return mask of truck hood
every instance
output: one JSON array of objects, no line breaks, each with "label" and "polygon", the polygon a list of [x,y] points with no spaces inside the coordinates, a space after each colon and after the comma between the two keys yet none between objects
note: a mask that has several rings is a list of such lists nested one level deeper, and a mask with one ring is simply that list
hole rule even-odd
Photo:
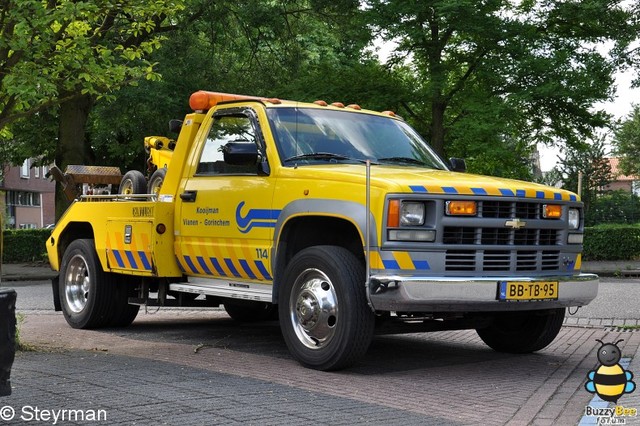
[{"label": "truck hood", "polygon": [[[406,193],[493,196],[546,199],[561,201],[579,201],[579,197],[570,191],[529,182],[488,176],[412,167],[402,167],[383,165],[371,165],[371,185],[389,192]],[[356,184],[363,184],[365,177],[365,167],[361,165],[351,165],[338,164],[323,166],[306,166],[295,169],[287,169],[285,174],[295,178],[326,182],[331,181]]]}]

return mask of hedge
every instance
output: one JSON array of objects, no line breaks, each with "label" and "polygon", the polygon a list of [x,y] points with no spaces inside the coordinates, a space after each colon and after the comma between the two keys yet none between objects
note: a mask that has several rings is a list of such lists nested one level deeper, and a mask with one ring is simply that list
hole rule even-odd
[{"label": "hedge", "polygon": [[38,261],[46,260],[46,249],[45,245],[46,241],[51,234],[51,229],[30,229],[20,230],[4,229],[3,234],[4,241],[3,248],[3,256],[2,261],[8,263],[14,263]]},{"label": "hedge", "polygon": [[629,260],[640,259],[640,225],[618,225],[608,224],[585,228],[583,256],[584,260],[596,261],[601,260]]}]

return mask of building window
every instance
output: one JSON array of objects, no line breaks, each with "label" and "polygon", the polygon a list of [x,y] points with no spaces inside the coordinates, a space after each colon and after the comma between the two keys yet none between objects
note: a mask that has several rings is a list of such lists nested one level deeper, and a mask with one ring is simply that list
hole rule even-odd
[{"label": "building window", "polygon": [[23,163],[20,168],[20,177],[28,179],[30,176],[30,163],[29,159],[26,159]]},{"label": "building window", "polygon": [[7,204],[10,206],[40,206],[40,193],[33,192],[19,191],[8,191],[6,196]]},{"label": "building window", "polygon": [[40,176],[40,167],[38,166],[37,165],[34,169],[34,176],[35,178],[39,178]]}]

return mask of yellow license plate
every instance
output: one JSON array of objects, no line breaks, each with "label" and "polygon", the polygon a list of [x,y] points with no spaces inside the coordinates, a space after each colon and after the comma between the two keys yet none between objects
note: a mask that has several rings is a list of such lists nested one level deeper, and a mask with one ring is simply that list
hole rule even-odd
[{"label": "yellow license plate", "polygon": [[498,299],[506,301],[518,301],[541,300],[558,300],[558,281],[552,281],[526,282],[508,281],[498,282]]}]

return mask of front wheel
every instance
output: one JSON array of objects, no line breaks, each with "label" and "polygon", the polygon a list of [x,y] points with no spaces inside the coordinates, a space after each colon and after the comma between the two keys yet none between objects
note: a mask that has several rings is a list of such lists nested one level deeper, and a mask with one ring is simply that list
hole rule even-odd
[{"label": "front wheel", "polygon": [[565,308],[537,311],[500,313],[495,316],[493,322],[488,327],[477,329],[477,333],[484,342],[493,349],[499,352],[514,353],[528,353],[540,350],[549,345],[558,335],[564,320]]},{"label": "front wheel", "polygon": [[333,246],[315,246],[303,250],[292,259],[285,269],[279,301],[279,318],[284,339],[292,355],[302,364],[308,367],[320,370],[336,370],[350,366],[365,354],[372,340],[375,318],[366,301],[364,267],[354,254],[341,247]]}]

